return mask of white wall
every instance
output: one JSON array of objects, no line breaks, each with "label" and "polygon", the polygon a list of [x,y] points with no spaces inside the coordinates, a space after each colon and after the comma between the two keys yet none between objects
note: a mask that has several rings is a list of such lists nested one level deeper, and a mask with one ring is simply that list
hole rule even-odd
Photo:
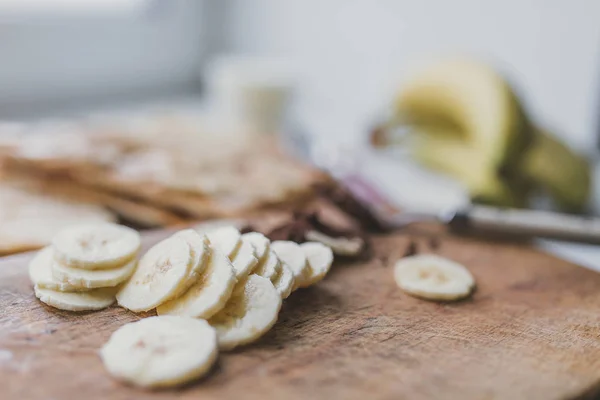
[{"label": "white wall", "polygon": [[309,121],[314,130],[333,131],[340,135],[357,135],[378,109],[384,106],[411,68],[435,56],[460,52],[472,54],[491,61],[510,74],[522,93],[532,114],[539,120],[555,128],[575,146],[581,148],[594,144],[597,125],[596,109],[600,109],[600,66],[598,60],[600,45],[600,1],[593,0],[285,0],[231,0],[226,3],[229,8],[229,31],[225,50],[247,53],[272,54],[287,54],[294,58],[302,76],[299,108],[302,116]]},{"label": "white wall", "polygon": [[0,13],[0,116],[8,116],[32,113],[39,108],[52,108],[53,104],[65,102],[69,105],[105,97],[127,96],[140,92],[170,90],[194,84],[198,79],[203,53],[206,48],[204,40],[203,2],[195,0],[155,0],[143,2],[148,6],[140,8],[137,13],[99,13],[79,11],[73,13],[49,12],[11,14],[2,9]]}]

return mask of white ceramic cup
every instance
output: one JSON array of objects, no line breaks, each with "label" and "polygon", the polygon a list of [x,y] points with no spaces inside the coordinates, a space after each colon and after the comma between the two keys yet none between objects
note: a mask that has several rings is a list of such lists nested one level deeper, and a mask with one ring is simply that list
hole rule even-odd
[{"label": "white ceramic cup", "polygon": [[239,57],[227,56],[218,58],[208,67],[206,75],[208,86],[217,109],[227,117],[235,121],[251,131],[262,133],[276,133],[280,131],[283,125],[292,94],[293,84],[292,72],[285,61],[278,59],[255,57]]}]

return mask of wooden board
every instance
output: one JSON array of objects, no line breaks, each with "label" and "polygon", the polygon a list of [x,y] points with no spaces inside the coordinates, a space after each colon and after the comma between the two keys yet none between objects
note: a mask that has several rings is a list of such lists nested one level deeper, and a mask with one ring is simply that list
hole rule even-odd
[{"label": "wooden board", "polygon": [[[406,251],[408,236],[396,235],[375,239],[376,258],[367,263],[337,264],[325,281],[312,288],[295,292],[285,303],[277,325],[258,343],[221,356],[217,366],[207,378],[178,391],[146,392],[115,382],[105,372],[96,352],[117,327],[141,317],[115,307],[100,312],[76,314],[51,309],[36,301],[26,274],[27,254],[0,261],[0,399],[56,399],[79,398],[84,395],[86,399],[329,399],[536,399],[593,398],[596,385],[600,380],[600,275],[522,246],[485,243],[450,237],[443,238],[437,252],[467,265],[477,279],[478,289],[472,299],[452,304],[438,304],[409,297],[397,288],[392,278],[391,264]],[[165,233],[146,237],[146,247]],[[427,249],[427,238],[421,237],[419,247],[423,251]]]}]

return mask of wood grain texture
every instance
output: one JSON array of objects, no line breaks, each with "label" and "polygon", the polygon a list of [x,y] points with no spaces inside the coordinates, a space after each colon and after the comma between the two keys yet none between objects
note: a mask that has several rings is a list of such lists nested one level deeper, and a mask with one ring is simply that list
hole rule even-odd
[{"label": "wood grain texture", "polygon": [[[367,263],[338,263],[325,281],[311,288],[297,291],[286,300],[277,325],[258,343],[221,356],[217,366],[207,378],[178,391],[144,392],[112,380],[103,369],[97,351],[115,329],[127,322],[137,320],[140,316],[115,307],[100,312],[77,314],[52,309],[36,301],[26,274],[26,265],[30,255],[15,256],[0,261],[0,399],[64,399],[84,396],[88,399],[341,399],[551,399],[576,398],[595,388],[600,379],[600,275],[540,253],[525,246],[479,242],[459,238],[443,237],[435,252],[465,264],[477,278],[478,288],[472,299],[450,304],[432,303],[409,297],[397,288],[392,277],[392,263],[406,251],[410,238],[401,234],[374,239],[375,259]],[[428,238],[417,239],[421,252],[428,248]],[[146,236],[146,247],[165,233]]]}]

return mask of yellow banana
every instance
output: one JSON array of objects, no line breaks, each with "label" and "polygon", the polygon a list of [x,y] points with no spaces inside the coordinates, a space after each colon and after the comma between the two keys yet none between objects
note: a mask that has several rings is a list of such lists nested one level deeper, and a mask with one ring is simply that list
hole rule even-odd
[{"label": "yellow banana", "polygon": [[526,149],[532,138],[532,131],[521,106],[511,88],[500,75],[487,65],[466,60],[449,60],[435,65],[422,71],[406,84],[396,101],[396,112],[400,120],[418,128],[421,125],[435,124],[456,128],[442,132],[454,132],[477,151],[482,153],[483,167],[499,169],[506,165],[512,165]]},{"label": "yellow banana", "polygon": [[[463,182],[468,188],[474,201],[506,206],[526,207],[533,189],[541,188],[551,195],[559,207],[571,211],[578,211],[585,207],[589,193],[590,179],[589,166],[585,159],[575,154],[557,140],[533,126],[509,83],[495,70],[484,64],[467,60],[450,60],[435,65],[422,71],[407,83],[396,99],[393,123],[409,127],[411,134],[409,143],[417,160],[430,167],[453,176]],[[374,136],[374,143],[389,145],[389,140],[382,140],[380,132]]]}]

